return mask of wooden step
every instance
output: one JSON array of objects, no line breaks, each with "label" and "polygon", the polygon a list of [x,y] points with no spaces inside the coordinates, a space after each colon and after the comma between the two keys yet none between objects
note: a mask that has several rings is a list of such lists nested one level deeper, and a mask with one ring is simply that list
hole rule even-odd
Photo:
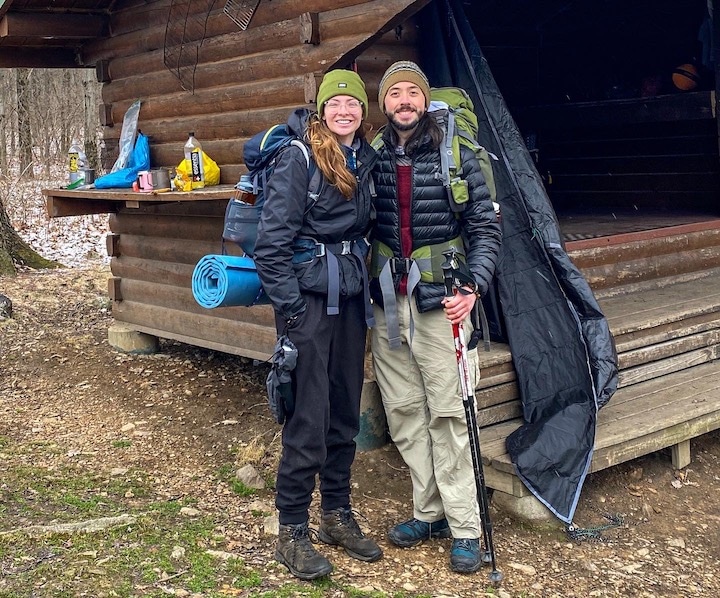
[{"label": "wooden step", "polygon": [[[671,447],[675,466],[682,467],[689,461],[689,439],[720,427],[720,369],[716,362],[720,354],[720,278],[712,275],[657,288],[608,297],[599,301],[616,341],[619,363],[619,388],[608,404],[599,412],[592,472],[667,447]],[[518,389],[511,367],[510,351],[507,346],[493,342],[493,353],[480,356],[483,378],[476,394],[482,454],[489,486],[516,496],[525,496],[527,492],[517,479],[505,447],[506,437],[522,424],[522,412]],[[485,363],[492,365],[487,376],[483,368]]]},{"label": "wooden step", "polygon": [[[590,471],[597,471],[664,448],[676,446],[704,433],[720,428],[720,370],[715,363],[706,363],[663,377],[650,380],[643,383],[619,389],[605,407],[599,411],[594,450]],[[513,474],[514,468],[505,449],[505,438],[521,425],[520,418],[480,430],[480,440],[483,463],[502,473]],[[675,467],[684,467],[688,463],[674,462]]]}]

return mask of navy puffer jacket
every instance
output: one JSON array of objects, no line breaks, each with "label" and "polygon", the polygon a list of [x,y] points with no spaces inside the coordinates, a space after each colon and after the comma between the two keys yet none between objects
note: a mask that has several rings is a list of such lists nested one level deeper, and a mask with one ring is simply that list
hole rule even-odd
[{"label": "navy puffer jacket", "polygon": [[[399,210],[396,188],[396,156],[389,128],[385,128],[382,147],[378,151],[378,159],[373,172],[377,195],[375,203],[377,218],[374,238],[391,248],[396,257],[409,256],[416,248],[447,242],[462,235],[465,241],[468,265],[483,295],[487,292],[494,273],[501,240],[501,230],[479,163],[471,150],[461,146],[463,178],[468,182],[470,199],[458,218],[451,210],[447,193],[441,179],[441,168],[439,150],[432,147],[429,136],[412,153],[412,191],[411,220],[413,247],[404,254],[401,248]],[[415,291],[417,305],[420,312],[441,308],[445,290],[443,284],[420,282]],[[370,288],[373,300],[382,306],[382,297],[378,280],[373,278]],[[395,284],[399,283],[400,277],[396,277]]]},{"label": "navy puffer jacket", "polygon": [[[269,179],[259,225],[254,257],[257,270],[264,289],[276,311],[285,319],[298,315],[306,308],[302,293],[326,294],[328,285],[327,257],[314,257],[297,253],[294,248],[297,238],[311,238],[320,243],[331,244],[360,239],[367,234],[370,227],[372,204],[369,188],[370,171],[376,160],[376,153],[364,139],[356,153],[359,183],[354,197],[348,201],[336,187],[323,180],[317,201],[310,207],[307,193],[309,178],[307,163],[300,148],[290,146],[281,151],[272,175]],[[340,274],[340,296],[355,296],[363,291],[362,271],[359,259],[353,255],[338,255]],[[291,129],[300,139],[304,138],[310,111],[306,109],[299,109],[292,113],[288,122]]]}]

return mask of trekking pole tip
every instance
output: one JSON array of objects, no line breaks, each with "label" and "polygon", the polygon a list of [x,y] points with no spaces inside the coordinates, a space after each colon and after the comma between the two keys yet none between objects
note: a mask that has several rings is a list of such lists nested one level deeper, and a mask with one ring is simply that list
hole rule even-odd
[{"label": "trekking pole tip", "polygon": [[504,578],[503,574],[499,570],[495,569],[489,574],[489,579],[491,583],[494,587],[498,587],[502,582]]}]

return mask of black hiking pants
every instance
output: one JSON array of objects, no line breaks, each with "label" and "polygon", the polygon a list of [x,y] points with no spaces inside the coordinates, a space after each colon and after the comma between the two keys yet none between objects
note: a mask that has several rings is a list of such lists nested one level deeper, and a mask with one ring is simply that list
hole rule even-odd
[{"label": "black hiking pants", "polygon": [[[363,385],[366,331],[363,294],[340,300],[340,315],[326,315],[326,296],[304,294],[308,308],[288,330],[288,335],[299,351],[297,365],[293,373],[295,408],[293,415],[285,422],[282,434],[282,454],[277,474],[276,501],[281,525],[304,523],[307,519],[316,477],[319,473],[322,510],[326,511],[350,506],[350,473],[356,450],[355,439],[359,431],[360,398]],[[278,318],[276,322],[278,330],[283,331],[286,323]]]}]

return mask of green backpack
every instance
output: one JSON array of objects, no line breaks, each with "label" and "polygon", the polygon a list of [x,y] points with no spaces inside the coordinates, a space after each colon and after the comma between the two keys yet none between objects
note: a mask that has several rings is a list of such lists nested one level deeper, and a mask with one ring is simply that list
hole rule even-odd
[{"label": "green backpack", "polygon": [[[445,137],[440,149],[441,166],[444,185],[449,191],[449,197],[452,198],[451,207],[455,212],[463,211],[469,198],[467,182],[463,177],[460,154],[460,146],[463,145],[473,150],[478,161],[492,200],[496,202],[496,189],[493,172],[492,161],[499,159],[478,143],[478,120],[474,110],[473,102],[463,89],[455,87],[431,88],[431,101],[429,112],[435,119],[445,133]],[[370,144],[377,150],[382,146],[382,128]]]}]

